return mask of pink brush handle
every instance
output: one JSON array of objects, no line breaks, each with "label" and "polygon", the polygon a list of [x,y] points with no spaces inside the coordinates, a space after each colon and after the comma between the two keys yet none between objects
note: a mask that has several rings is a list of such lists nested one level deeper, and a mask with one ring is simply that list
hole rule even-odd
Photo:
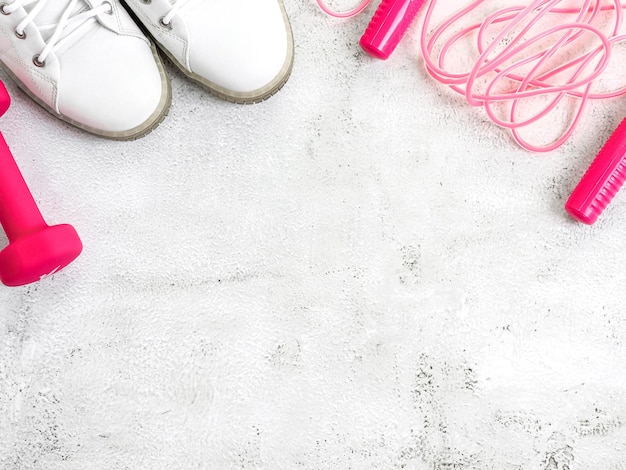
[{"label": "pink brush handle", "polygon": [[359,42],[364,51],[373,56],[382,59],[387,59],[396,47],[405,33],[407,29],[425,0],[382,0],[382,1],[372,18],[367,28]]},{"label": "pink brush handle", "polygon": [[593,224],[619,190],[626,180],[626,118],[619,125],[597,155],[585,174],[572,193],[565,206],[566,211],[576,219],[587,224]]}]

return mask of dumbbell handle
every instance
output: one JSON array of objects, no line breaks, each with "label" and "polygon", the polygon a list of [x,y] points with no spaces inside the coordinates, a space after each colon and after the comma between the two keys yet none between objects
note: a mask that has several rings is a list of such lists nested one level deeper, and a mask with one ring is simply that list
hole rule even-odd
[{"label": "dumbbell handle", "polygon": [[17,165],[2,134],[0,132],[0,222],[9,240],[13,241],[20,237],[39,230],[47,226]]}]

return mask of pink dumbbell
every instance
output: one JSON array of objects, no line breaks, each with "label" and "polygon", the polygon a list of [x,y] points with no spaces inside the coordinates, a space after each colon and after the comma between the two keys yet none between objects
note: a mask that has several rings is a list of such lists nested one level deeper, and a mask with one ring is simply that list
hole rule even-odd
[{"label": "pink dumbbell", "polygon": [[[0,134],[0,222],[9,240],[9,245],[0,252],[0,281],[7,286],[18,286],[34,282],[65,267],[77,257],[82,250],[82,244],[78,235],[73,227],[67,224],[48,226],[45,222],[1,133]],[[2,82],[0,82],[0,116],[4,114],[10,105],[10,98]]]}]

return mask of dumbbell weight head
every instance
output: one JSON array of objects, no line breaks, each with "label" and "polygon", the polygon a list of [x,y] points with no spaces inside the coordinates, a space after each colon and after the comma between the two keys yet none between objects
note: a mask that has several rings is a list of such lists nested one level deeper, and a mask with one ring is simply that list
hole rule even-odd
[{"label": "dumbbell weight head", "polygon": [[10,242],[8,246],[0,252],[0,281],[7,286],[19,286],[34,282],[54,273],[71,263],[82,252],[82,244],[76,231],[71,225],[65,224],[47,226],[39,231],[23,236],[16,240]]},{"label": "dumbbell weight head", "polygon": [[10,96],[8,93],[4,84],[1,80],[0,83],[0,116],[4,115],[4,114],[8,109],[9,108],[11,103]]}]

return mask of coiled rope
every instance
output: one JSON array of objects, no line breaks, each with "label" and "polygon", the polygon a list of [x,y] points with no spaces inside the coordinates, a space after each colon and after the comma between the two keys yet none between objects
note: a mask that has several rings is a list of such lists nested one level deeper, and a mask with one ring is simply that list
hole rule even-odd
[{"label": "coiled rope", "polygon": [[[598,81],[607,69],[613,50],[617,44],[626,40],[626,35],[620,34],[625,6],[618,0],[586,0],[580,1],[548,0],[533,0],[527,4],[494,9],[480,21],[467,25],[467,17],[476,16],[479,7],[488,7],[494,0],[474,0],[432,29],[431,22],[438,0],[431,0],[424,16],[421,35],[421,51],[426,69],[433,78],[463,96],[470,105],[482,107],[490,119],[497,125],[510,130],[516,142],[525,149],[535,152],[546,152],[556,149],[569,139],[578,123],[589,100],[612,98],[626,93],[626,77],[621,81],[624,85],[615,90],[599,91]],[[558,138],[546,144],[536,144],[521,135],[521,131],[549,115],[565,99],[572,99],[575,103],[571,117]],[[453,49],[460,47],[466,52],[469,45],[472,49],[473,60],[461,71],[452,71],[450,65],[454,58]],[[344,13],[333,12],[320,0],[316,0],[322,10],[332,16],[342,18],[353,16],[364,10],[371,0],[364,0],[355,8]]]}]

